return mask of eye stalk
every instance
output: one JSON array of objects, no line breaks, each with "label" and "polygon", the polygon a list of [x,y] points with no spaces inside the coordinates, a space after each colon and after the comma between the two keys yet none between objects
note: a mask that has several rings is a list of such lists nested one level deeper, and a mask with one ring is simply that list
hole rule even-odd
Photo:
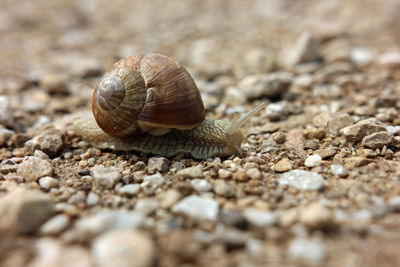
[{"label": "eye stalk", "polygon": [[252,116],[266,106],[265,102],[257,106],[241,117],[239,113],[235,113],[233,118],[226,128],[226,133],[227,143],[231,144],[237,151],[241,152],[241,150],[240,146],[243,140],[243,136],[240,130],[240,127],[244,125],[244,123],[248,121]]}]

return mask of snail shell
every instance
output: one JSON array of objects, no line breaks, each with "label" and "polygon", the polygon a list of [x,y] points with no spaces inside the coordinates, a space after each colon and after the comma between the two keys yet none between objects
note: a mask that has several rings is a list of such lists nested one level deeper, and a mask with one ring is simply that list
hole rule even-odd
[{"label": "snail shell", "polygon": [[129,57],[121,60],[116,63],[105,73],[93,92],[92,109],[96,122],[101,129],[108,134],[115,137],[126,137],[139,134],[147,131],[155,135],[164,134],[172,128],[181,129],[191,129],[199,125],[205,118],[204,106],[200,94],[194,81],[185,68],[167,57],[159,54],[151,54]]}]

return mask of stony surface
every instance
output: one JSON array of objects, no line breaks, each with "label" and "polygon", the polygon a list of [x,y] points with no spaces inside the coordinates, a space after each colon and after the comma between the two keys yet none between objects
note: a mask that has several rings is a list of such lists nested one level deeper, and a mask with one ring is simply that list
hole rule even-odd
[{"label": "stony surface", "polygon": [[[6,1],[2,1],[0,13],[0,34],[5,37],[0,46],[0,266],[91,266],[114,265],[136,266],[133,257],[144,259],[142,266],[400,266],[400,230],[400,77],[399,0],[282,1],[196,0],[180,2],[155,0],[141,1],[71,1]],[[243,135],[241,151],[231,156],[198,160],[183,154],[165,157],[136,152],[94,148],[74,131],[72,120],[77,117],[90,117],[93,91],[105,71],[120,58],[145,53],[163,53],[186,68],[198,87],[205,107],[205,118],[231,121],[234,113],[244,114],[258,104],[265,103],[266,107],[250,118],[241,128]],[[136,246],[143,241],[146,247]]]}]

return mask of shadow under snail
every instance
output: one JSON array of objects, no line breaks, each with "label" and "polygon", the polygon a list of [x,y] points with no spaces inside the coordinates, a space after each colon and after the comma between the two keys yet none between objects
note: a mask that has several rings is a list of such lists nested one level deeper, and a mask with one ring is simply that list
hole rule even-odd
[{"label": "shadow under snail", "polygon": [[194,81],[185,68],[166,56],[154,54],[127,57],[116,62],[103,76],[93,93],[92,102],[92,110],[95,120],[79,118],[74,120],[74,128],[76,133],[97,148],[127,151],[133,150],[168,157],[183,153],[198,159],[229,156],[239,151],[243,138],[240,128],[252,115],[264,107],[264,103],[258,106],[239,119],[239,114],[235,114],[232,121],[205,119],[204,105],[199,92]]}]

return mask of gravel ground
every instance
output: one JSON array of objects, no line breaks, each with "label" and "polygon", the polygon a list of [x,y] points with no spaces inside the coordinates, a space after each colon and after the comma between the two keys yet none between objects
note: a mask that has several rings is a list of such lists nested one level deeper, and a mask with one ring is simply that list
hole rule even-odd
[{"label": "gravel ground", "polygon": [[[0,8],[0,266],[116,266],[209,266],[400,266],[400,232],[400,64],[400,2],[396,0],[270,1],[166,1],[156,0],[138,1],[116,0],[111,6],[109,1],[22,1],[2,0]],[[175,59],[189,70],[200,90],[208,118],[230,120],[235,112],[244,113],[264,101],[268,106],[252,118],[243,129],[247,140],[242,146],[243,151],[228,158],[211,158],[201,161],[182,155],[170,158],[138,153],[96,149],[75,133],[72,124],[73,117],[90,116],[91,94],[102,73],[120,58],[142,53],[161,53]]]}]

